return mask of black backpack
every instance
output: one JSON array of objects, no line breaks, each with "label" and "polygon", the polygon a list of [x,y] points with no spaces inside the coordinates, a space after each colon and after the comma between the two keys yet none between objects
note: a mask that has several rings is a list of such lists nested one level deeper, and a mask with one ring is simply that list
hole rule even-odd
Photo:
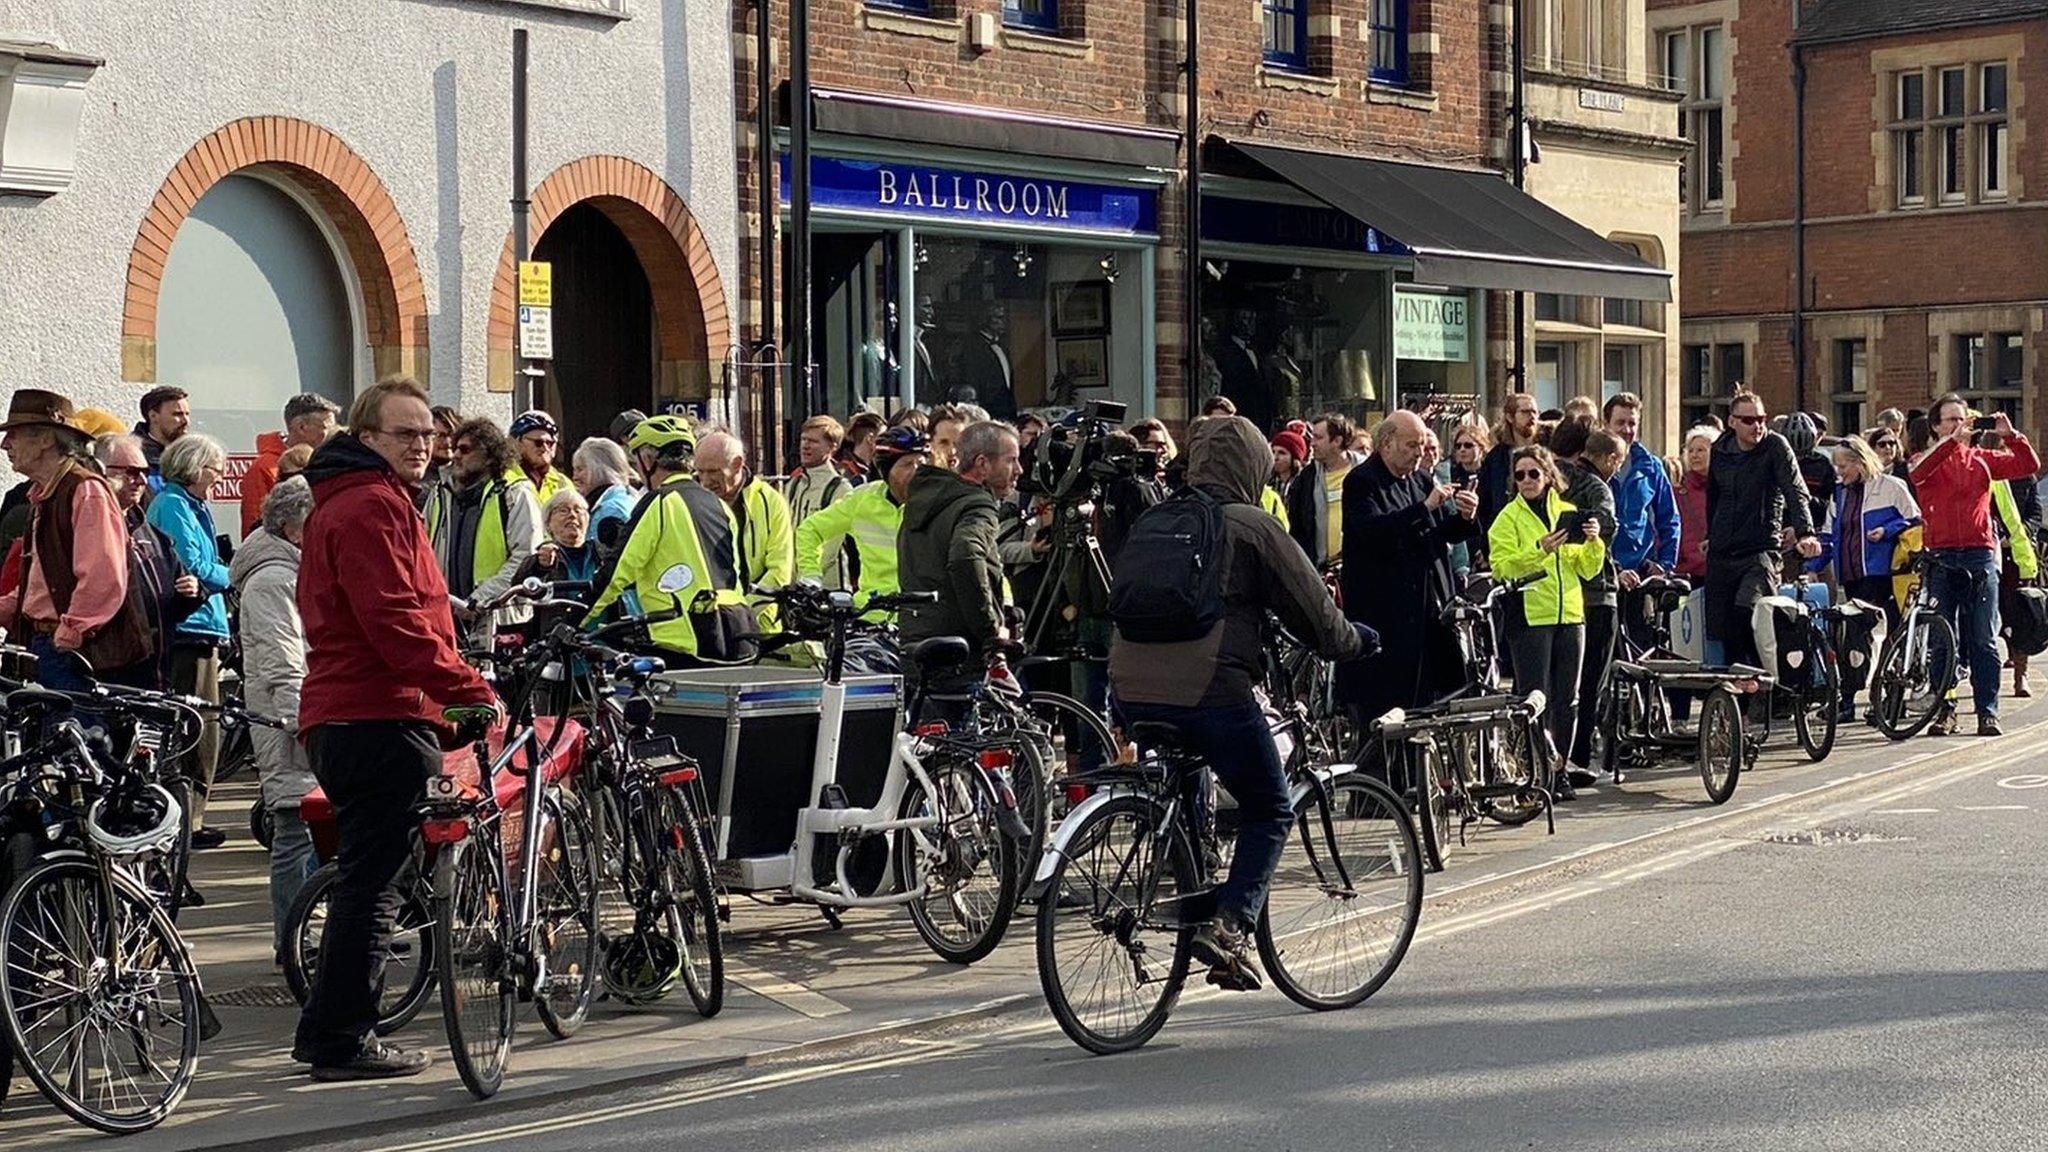
[{"label": "black backpack", "polygon": [[1223,588],[1224,509],[1221,501],[1195,488],[1152,506],[1136,518],[1117,556],[1110,597],[1110,614],[1120,633],[1128,640],[1146,643],[1186,642],[1206,636],[1222,619],[1226,611]]}]

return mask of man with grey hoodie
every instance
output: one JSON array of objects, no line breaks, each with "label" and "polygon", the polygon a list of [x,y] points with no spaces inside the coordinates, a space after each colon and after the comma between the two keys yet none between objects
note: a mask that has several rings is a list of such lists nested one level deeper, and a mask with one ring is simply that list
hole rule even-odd
[{"label": "man with grey hoodie", "polygon": [[1192,426],[1185,485],[1223,503],[1222,574],[1225,616],[1200,638],[1170,643],[1142,643],[1115,635],[1110,654],[1110,681],[1123,720],[1175,724],[1190,747],[1204,758],[1238,804],[1240,828],[1228,876],[1218,892],[1215,918],[1192,942],[1195,957],[1210,965],[1209,982],[1231,990],[1254,990],[1263,982],[1248,945],[1293,820],[1284,770],[1265,715],[1252,689],[1259,680],[1269,611],[1325,657],[1349,661],[1378,651],[1378,634],[1368,626],[1347,621],[1335,605],[1315,566],[1275,519],[1260,508],[1259,493],[1272,468],[1272,450],[1254,423],[1238,415],[1202,418]]}]

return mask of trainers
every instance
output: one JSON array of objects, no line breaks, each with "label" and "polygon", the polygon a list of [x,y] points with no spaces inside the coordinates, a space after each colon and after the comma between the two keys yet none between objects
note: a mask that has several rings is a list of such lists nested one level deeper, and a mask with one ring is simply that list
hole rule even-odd
[{"label": "trainers", "polygon": [[217,848],[224,844],[226,839],[226,833],[220,829],[209,827],[202,827],[191,834],[190,841],[192,850],[208,850]]},{"label": "trainers", "polygon": [[1193,959],[1209,966],[1208,983],[1232,991],[1256,991],[1263,986],[1263,977],[1255,961],[1251,958],[1247,936],[1243,931],[1212,923],[1199,928],[1189,944]]},{"label": "trainers", "polygon": [[374,1038],[369,1040],[353,1059],[339,1064],[314,1064],[311,1074],[316,1081],[330,1082],[384,1079],[414,1076],[423,1072],[431,1065],[431,1055],[423,1050],[407,1050]]},{"label": "trainers", "polygon": [[1977,723],[1977,735],[1981,737],[1997,737],[2002,735],[2002,730],[1996,716],[1985,715],[1979,717]]},{"label": "trainers", "polygon": [[1571,802],[1577,800],[1577,793],[1571,781],[1569,772],[1558,775],[1553,782],[1551,792],[1553,800],[1559,802]]},{"label": "trainers", "polygon": [[1566,774],[1566,778],[1574,788],[1586,788],[1596,786],[1599,782],[1599,777],[1593,772],[1584,768],[1572,766]]}]

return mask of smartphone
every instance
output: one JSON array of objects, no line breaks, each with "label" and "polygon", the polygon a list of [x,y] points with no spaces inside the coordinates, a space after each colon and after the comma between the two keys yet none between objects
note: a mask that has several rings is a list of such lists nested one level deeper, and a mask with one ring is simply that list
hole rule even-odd
[{"label": "smartphone", "polygon": [[1585,522],[1591,514],[1582,510],[1574,510],[1562,513],[1556,528],[1564,533],[1566,540],[1579,540],[1585,537]]},{"label": "smartphone", "polygon": [[1998,419],[1994,416],[1982,416],[1975,419],[1972,424],[1973,430],[1981,432],[1996,431],[1998,426]]}]

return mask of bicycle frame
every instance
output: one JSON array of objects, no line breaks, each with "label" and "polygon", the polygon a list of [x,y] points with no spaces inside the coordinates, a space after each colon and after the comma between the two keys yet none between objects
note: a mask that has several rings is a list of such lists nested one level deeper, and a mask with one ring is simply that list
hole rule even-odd
[{"label": "bicycle frame", "polygon": [[[789,890],[794,897],[837,908],[884,907],[910,903],[925,896],[925,887],[909,888],[907,878],[902,892],[860,897],[846,872],[846,850],[840,852],[834,868],[836,889],[820,888],[813,884],[816,837],[897,832],[917,832],[940,825],[943,816],[900,818],[896,816],[911,780],[915,780],[938,807],[943,802],[918,755],[922,739],[911,734],[897,733],[880,795],[873,806],[864,808],[830,808],[813,805],[799,810],[796,834],[790,851],[791,871]],[[846,692],[843,679],[829,675],[822,686],[819,728],[814,752],[809,797],[820,798],[836,783],[836,769],[843,732]]]}]

